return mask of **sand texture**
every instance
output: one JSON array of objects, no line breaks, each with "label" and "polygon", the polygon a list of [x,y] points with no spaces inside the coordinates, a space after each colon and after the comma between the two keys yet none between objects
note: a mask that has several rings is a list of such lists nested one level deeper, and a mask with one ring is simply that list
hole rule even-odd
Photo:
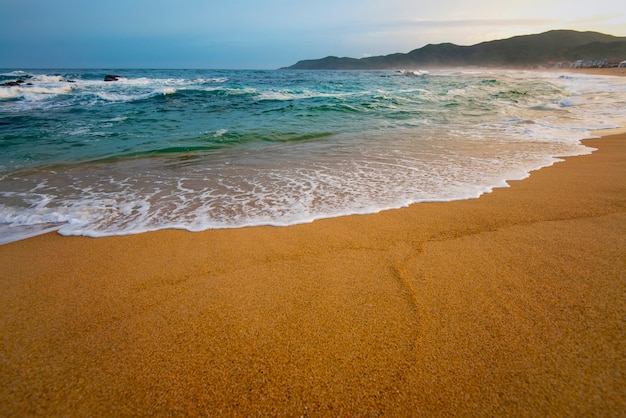
[{"label": "sand texture", "polygon": [[93,239],[49,234],[0,246],[0,416],[380,416],[623,416],[626,406],[626,134],[586,141],[599,150],[532,173],[531,177],[473,200],[422,204],[372,215],[337,218],[286,228],[263,227],[203,232],[165,231],[131,236]]}]

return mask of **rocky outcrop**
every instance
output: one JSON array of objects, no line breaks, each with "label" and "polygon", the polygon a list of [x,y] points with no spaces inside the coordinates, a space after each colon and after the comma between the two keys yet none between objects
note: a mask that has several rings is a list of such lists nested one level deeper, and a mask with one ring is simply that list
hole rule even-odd
[{"label": "rocky outcrop", "polygon": [[25,81],[20,79],[17,80],[9,81],[8,82],[0,83],[0,86],[7,87],[19,86],[25,83]]}]

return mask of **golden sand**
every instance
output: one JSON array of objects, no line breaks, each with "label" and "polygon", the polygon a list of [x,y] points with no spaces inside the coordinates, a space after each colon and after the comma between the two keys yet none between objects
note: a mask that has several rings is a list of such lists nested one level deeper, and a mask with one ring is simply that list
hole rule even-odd
[{"label": "golden sand", "polygon": [[263,227],[195,233],[166,231],[122,237],[92,239],[49,234],[0,246],[0,416],[236,415],[241,416],[451,416],[618,416],[626,412],[626,134],[586,141],[599,150],[532,173],[531,177],[473,200],[422,204],[372,215],[337,218],[286,228]]},{"label": "golden sand", "polygon": [[563,73],[561,72],[576,74],[583,74],[605,76],[617,76],[622,77],[626,76],[626,68],[620,68],[614,67],[612,68],[553,68],[538,70],[536,71],[544,72]]}]

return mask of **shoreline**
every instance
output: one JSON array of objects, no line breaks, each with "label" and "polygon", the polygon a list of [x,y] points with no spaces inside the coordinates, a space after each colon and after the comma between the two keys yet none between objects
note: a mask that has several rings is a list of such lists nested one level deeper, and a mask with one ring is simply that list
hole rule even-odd
[{"label": "shoreline", "polygon": [[[504,186],[506,180],[524,178],[529,171],[555,162],[554,155],[573,155],[587,151],[576,143],[586,134],[580,130],[581,126],[601,127],[626,125],[626,117],[612,107],[599,106],[595,103],[612,103],[620,94],[596,93],[596,80],[607,92],[623,90],[624,84],[600,77],[593,80],[564,80],[556,74],[538,76],[536,72],[529,79],[560,85],[563,90],[556,95],[545,108],[516,109],[517,98],[508,104],[518,116],[498,118],[495,127],[487,119],[478,124],[482,136],[488,137],[498,130],[510,135],[519,129],[526,142],[517,152],[504,143],[486,144],[486,149],[497,153],[503,164],[490,164],[487,154],[472,144],[459,154],[457,149],[434,165],[429,152],[406,153],[410,165],[399,164],[395,155],[377,146],[363,148],[364,152],[350,151],[350,170],[336,154],[329,142],[323,141],[317,150],[315,163],[292,164],[289,160],[300,161],[299,155],[308,142],[295,141],[278,154],[272,152],[273,144],[267,150],[273,165],[281,171],[276,182],[274,170],[257,169],[257,165],[246,160],[246,152],[234,154],[224,151],[226,158],[244,159],[243,166],[211,158],[211,164],[198,162],[198,168],[188,168],[186,151],[175,148],[154,159],[139,155],[125,156],[123,152],[105,165],[91,158],[59,160],[60,166],[48,172],[43,161],[30,168],[8,169],[4,188],[10,197],[3,211],[5,224],[0,226],[0,245],[56,229],[63,235],[80,235],[94,237],[121,236],[163,229],[183,229],[193,231],[254,226],[287,226],[331,217],[371,213],[403,207],[416,202],[473,198],[494,188]],[[185,160],[176,173],[165,178],[189,177],[187,189],[173,180],[164,182],[156,176],[143,174],[152,172],[149,167],[167,162]],[[393,136],[394,147],[418,150],[413,144],[396,141],[407,137],[402,129],[385,129],[371,135]],[[432,138],[449,138],[444,126],[415,131]],[[502,71],[502,79],[517,83],[528,77],[529,72]],[[450,166],[451,160],[463,165],[463,180],[448,182],[448,174],[458,169]],[[358,144],[360,126],[353,134],[339,134],[338,140]],[[310,170],[312,179],[321,176],[322,181],[308,184],[300,169]],[[96,173],[110,179],[100,183],[86,180]],[[443,90],[439,96],[458,102],[450,96],[461,90]],[[469,89],[488,92],[488,98],[503,87],[492,86],[488,89]],[[477,123],[476,115],[469,111],[464,123]],[[562,118],[561,108],[573,114],[574,119]],[[547,139],[551,143],[544,148],[532,145]],[[132,179],[132,190],[124,186],[127,178]],[[569,95],[570,91],[579,91],[583,98]],[[194,151],[193,155],[200,159],[205,151]],[[552,118],[556,118],[559,131],[555,133]],[[226,178],[238,179],[221,184],[222,175]],[[297,199],[303,192],[305,201],[303,206]],[[150,188],[154,181],[159,184],[158,190]],[[265,91],[253,89],[265,99]],[[207,170],[213,174],[202,178],[202,173]],[[436,143],[425,141],[424,149]],[[476,81],[474,72],[467,82]],[[593,93],[589,99],[585,92],[590,89]],[[219,137],[224,133],[220,129],[214,136]],[[168,215],[174,207],[177,215]],[[368,169],[373,164],[378,164],[377,169]],[[284,202],[277,207],[273,201]],[[436,154],[442,153],[435,144]],[[53,148],[41,152],[56,152]]]},{"label": "shoreline", "polygon": [[617,76],[622,77],[626,76],[626,68],[569,68],[565,69],[549,69],[546,71],[556,71],[554,72],[562,71],[574,73],[594,75],[611,76]]},{"label": "shoreline", "polygon": [[66,237],[51,233],[0,246],[3,315],[0,319],[0,413],[5,416],[42,415],[427,415],[613,415],[626,409],[624,386],[626,338],[626,133],[582,141],[598,151],[533,171],[529,177],[471,200],[422,203],[369,215],[354,215],[287,227],[256,227],[195,232],[168,230],[105,238]]}]

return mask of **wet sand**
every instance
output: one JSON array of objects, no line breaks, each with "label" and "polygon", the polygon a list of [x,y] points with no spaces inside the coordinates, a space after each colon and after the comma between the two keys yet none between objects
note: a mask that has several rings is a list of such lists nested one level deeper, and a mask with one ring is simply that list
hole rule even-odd
[{"label": "wet sand", "polygon": [[442,203],[426,203],[372,215],[337,218],[286,228],[263,227],[190,233],[183,231],[164,231],[131,236],[93,239],[49,234],[0,246],[0,416],[126,416],[130,415],[289,416],[477,416],[619,416],[626,408],[626,134],[585,141],[599,150],[532,173],[531,177],[473,200]]}]

